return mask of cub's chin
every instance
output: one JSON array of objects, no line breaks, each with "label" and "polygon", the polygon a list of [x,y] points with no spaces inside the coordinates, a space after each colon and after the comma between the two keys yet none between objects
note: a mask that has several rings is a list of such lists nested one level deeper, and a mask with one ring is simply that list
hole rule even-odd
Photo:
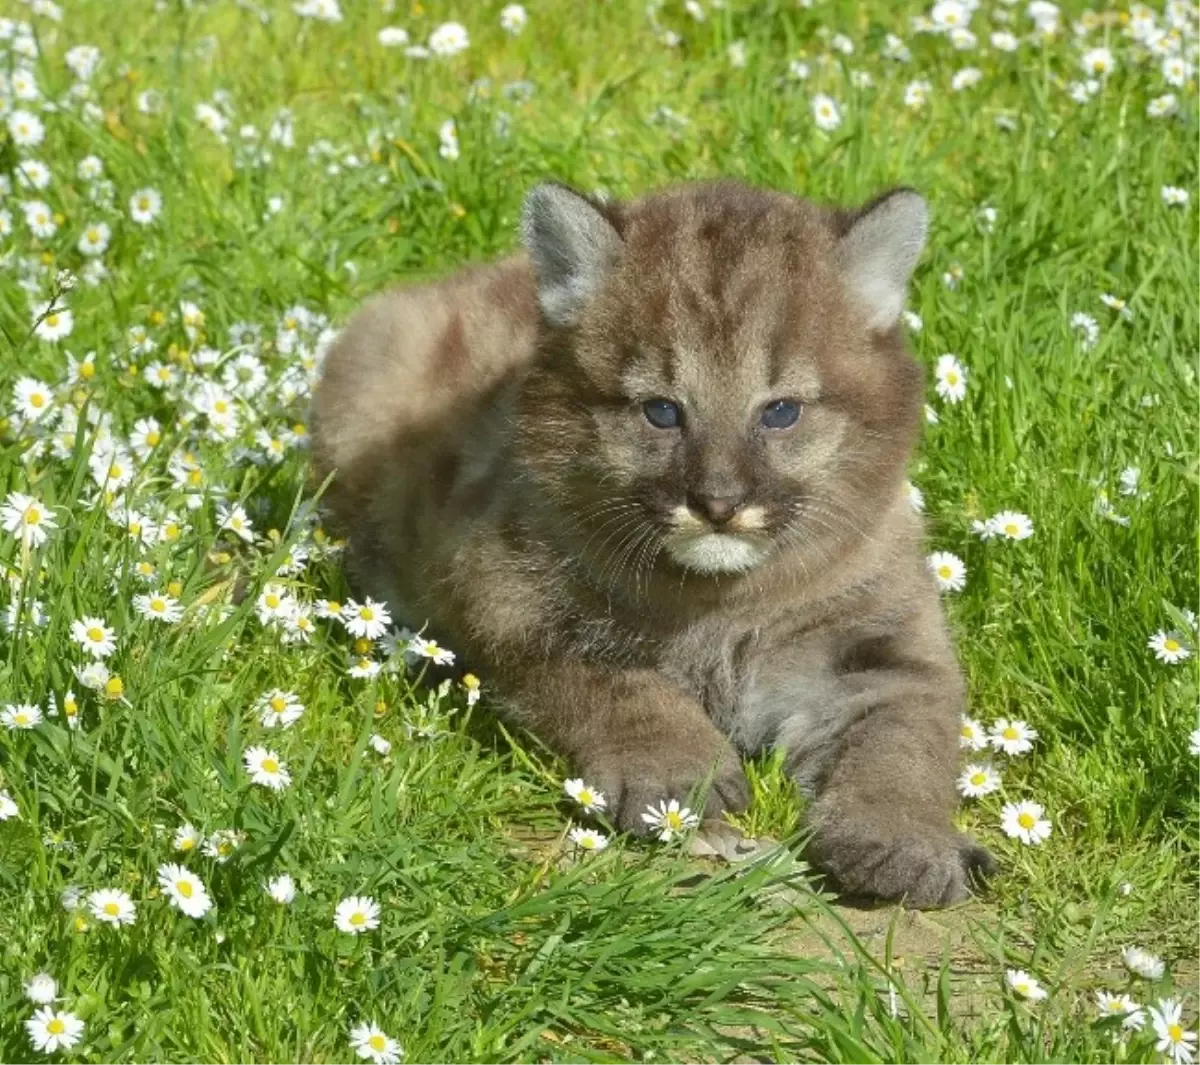
[{"label": "cub's chin", "polygon": [[769,542],[760,535],[718,532],[696,532],[675,530],[664,539],[664,546],[669,556],[683,568],[699,573],[711,575],[744,573],[756,567],[766,560],[770,552]]}]

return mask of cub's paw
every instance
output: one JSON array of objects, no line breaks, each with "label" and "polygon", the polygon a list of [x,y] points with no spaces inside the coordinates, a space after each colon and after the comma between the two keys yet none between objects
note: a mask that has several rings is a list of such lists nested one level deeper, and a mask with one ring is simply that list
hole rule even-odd
[{"label": "cub's paw", "polygon": [[689,751],[685,742],[677,746],[640,751],[606,752],[588,759],[580,768],[584,779],[605,794],[610,817],[620,829],[644,836],[651,830],[642,816],[648,808],[673,799],[691,807],[699,817],[716,818],[724,811],[741,812],[747,807],[749,800],[748,786],[739,760],[730,748],[707,751]]},{"label": "cub's paw", "polygon": [[816,866],[831,876],[835,888],[843,894],[872,896],[884,900],[899,900],[912,909],[931,909],[950,905],[969,898],[971,885],[994,875],[999,868],[991,854],[967,836],[952,829],[900,822],[891,827],[880,817],[827,816],[818,821],[809,852]]}]

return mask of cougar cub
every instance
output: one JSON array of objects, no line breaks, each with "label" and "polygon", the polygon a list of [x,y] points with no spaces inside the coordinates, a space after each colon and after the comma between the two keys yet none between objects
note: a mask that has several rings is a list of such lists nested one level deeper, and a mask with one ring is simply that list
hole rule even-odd
[{"label": "cougar cub", "polygon": [[993,870],[991,855],[953,828],[958,723],[964,688],[923,555],[920,525],[901,489],[921,420],[922,374],[905,347],[898,321],[928,224],[925,202],[913,190],[895,189],[857,210],[830,209],[787,195],[725,182],[677,187],[630,203],[600,203],[556,183],[537,186],[525,200],[521,230],[525,252],[434,284],[391,290],[362,308],[331,348],[314,401],[317,475],[336,472],[328,500],[348,540],[353,578],[413,624],[426,622],[489,678],[502,710],[571,760],[587,781],[605,792],[619,826],[637,831],[648,803],[704,794],[707,814],[743,809],[749,796],[738,754],[782,747],[795,780],[810,794],[811,855],[841,889],[935,907],[964,898],[971,876]]}]

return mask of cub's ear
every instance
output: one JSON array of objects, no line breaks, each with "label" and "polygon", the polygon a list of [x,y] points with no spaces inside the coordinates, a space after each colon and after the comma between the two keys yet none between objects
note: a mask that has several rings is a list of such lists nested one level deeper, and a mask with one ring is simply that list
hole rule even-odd
[{"label": "cub's ear", "polygon": [[868,204],[852,216],[836,247],[835,258],[850,300],[861,310],[869,330],[886,330],[895,325],[904,306],[909,279],[924,246],[928,225],[928,208],[923,198],[911,189],[899,188],[885,194]]},{"label": "cub's ear", "polygon": [[581,312],[619,258],[623,247],[621,237],[608,219],[592,201],[563,185],[549,183],[536,186],[525,198],[521,223],[522,241],[531,257],[536,275],[540,306],[547,320],[556,326],[571,327],[578,322]]}]

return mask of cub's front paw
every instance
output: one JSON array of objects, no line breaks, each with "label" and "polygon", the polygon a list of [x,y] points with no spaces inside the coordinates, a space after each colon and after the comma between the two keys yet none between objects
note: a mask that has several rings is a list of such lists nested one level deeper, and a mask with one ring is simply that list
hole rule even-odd
[{"label": "cub's front paw", "polygon": [[917,909],[938,908],[968,899],[971,885],[992,876],[999,868],[989,852],[965,835],[947,827],[929,826],[904,821],[900,816],[892,824],[878,815],[824,815],[817,819],[809,853],[817,867],[831,876],[834,887],[844,894],[873,896],[881,899],[902,900],[906,906]]},{"label": "cub's front paw", "polygon": [[740,762],[729,746],[710,750],[690,750],[685,739],[676,745],[665,745],[648,750],[603,752],[588,758],[580,767],[585,780],[604,792],[611,817],[620,829],[638,834],[646,834],[651,830],[642,817],[649,807],[673,799],[692,807],[700,817],[719,817],[722,811],[740,812],[748,805],[749,791]]}]

